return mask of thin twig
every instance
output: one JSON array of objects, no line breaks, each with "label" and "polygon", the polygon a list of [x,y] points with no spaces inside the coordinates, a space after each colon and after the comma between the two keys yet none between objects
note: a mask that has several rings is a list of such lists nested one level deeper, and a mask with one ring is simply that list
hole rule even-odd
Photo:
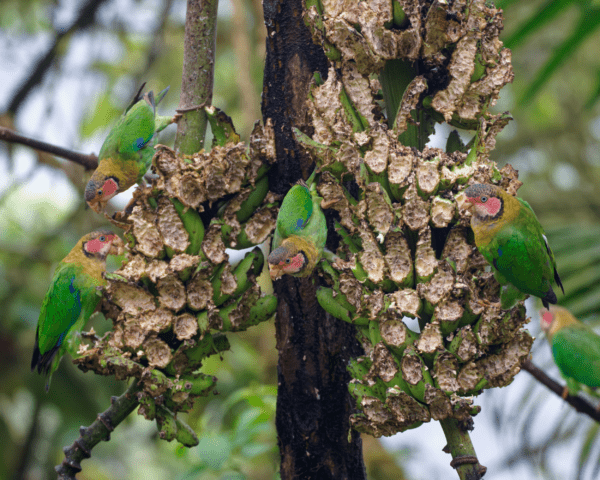
[{"label": "thin twig", "polygon": [[[546,375],[543,371],[534,365],[531,361],[527,359],[522,363],[522,368],[530,373],[534,378],[556,394],[557,395],[562,398],[564,387],[559,384],[551,378]],[[596,410],[596,408],[584,399],[576,395],[574,396],[569,394],[564,400],[572,406],[576,411],[587,415],[600,424],[600,411]]]},{"label": "thin twig", "polygon": [[80,427],[80,437],[70,446],[64,448],[65,458],[61,464],[54,468],[58,474],[58,480],[76,480],[76,474],[82,470],[80,463],[82,460],[90,457],[92,448],[102,440],[106,441],[110,440],[110,433],[138,406],[139,402],[136,393],[139,388],[137,379],[134,380],[124,394],[119,397],[111,397],[111,406],[105,411],[98,415],[97,419],[88,427]]},{"label": "thin twig", "polygon": [[84,154],[53,145],[21,135],[14,131],[5,127],[0,127],[0,139],[11,143],[15,143],[31,147],[31,148],[52,154],[59,157],[72,161],[81,165],[87,170],[94,170],[98,164],[97,156],[93,154]]},{"label": "thin twig", "polygon": [[7,112],[14,115],[20,107],[31,91],[43,78],[52,65],[59,49],[61,40],[68,35],[80,30],[84,30],[95,22],[95,16],[99,7],[107,0],[89,0],[81,9],[78,16],[68,28],[57,32],[51,45],[45,55],[41,57],[27,79],[23,83],[14,95],[7,108]]}]

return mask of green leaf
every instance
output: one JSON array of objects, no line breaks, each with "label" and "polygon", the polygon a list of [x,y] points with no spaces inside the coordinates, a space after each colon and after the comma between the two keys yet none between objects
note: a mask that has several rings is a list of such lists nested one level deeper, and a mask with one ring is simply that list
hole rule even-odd
[{"label": "green leaf", "polygon": [[587,9],[582,12],[580,21],[574,32],[563,42],[544,66],[538,73],[525,92],[521,97],[520,102],[523,104],[529,104],[548,80],[563,64],[567,60],[573,56],[573,52],[600,26],[600,9]]}]

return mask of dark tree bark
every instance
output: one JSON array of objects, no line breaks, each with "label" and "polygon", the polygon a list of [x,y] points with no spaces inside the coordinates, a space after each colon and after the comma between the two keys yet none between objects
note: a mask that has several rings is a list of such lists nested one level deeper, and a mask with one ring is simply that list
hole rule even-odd
[{"label": "dark tree bark", "polygon": [[[360,355],[361,348],[354,336],[354,327],[330,316],[321,309],[316,299],[316,289],[319,280],[316,275],[310,278],[300,279],[287,276],[275,282],[275,291],[279,300],[276,324],[277,346],[279,352],[276,424],[281,458],[281,479],[366,479],[362,456],[362,442],[358,433],[350,429],[349,418],[354,408],[354,403],[348,392],[347,385],[350,379],[346,366],[350,357]],[[270,172],[270,189],[279,193],[285,193],[295,181],[310,174],[313,167],[310,157],[305,154],[294,139],[292,128],[306,129],[306,109],[305,102],[313,72],[318,71],[325,78],[328,64],[321,48],[313,44],[311,36],[302,19],[302,4],[300,0],[265,0],[263,4],[267,31],[267,54],[264,79],[262,112],[264,121],[272,120],[276,136],[277,163]]]}]

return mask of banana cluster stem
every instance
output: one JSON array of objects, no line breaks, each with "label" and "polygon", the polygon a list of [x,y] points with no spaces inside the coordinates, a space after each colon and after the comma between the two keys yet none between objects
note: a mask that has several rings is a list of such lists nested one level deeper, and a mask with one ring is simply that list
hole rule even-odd
[{"label": "banana cluster stem", "polygon": [[69,447],[64,447],[65,458],[61,464],[55,467],[59,480],[76,480],[76,474],[82,470],[80,463],[82,460],[90,457],[92,448],[102,440],[107,441],[110,439],[110,434],[114,428],[122,422],[139,404],[136,393],[140,388],[135,378],[126,391],[119,397],[111,397],[111,406],[105,411],[98,415],[97,419],[88,427],[80,427],[80,437]]},{"label": "banana cluster stem", "polygon": [[444,451],[451,454],[453,458],[451,466],[456,469],[460,480],[478,480],[482,478],[488,469],[479,463],[472,443],[468,432],[460,426],[459,422],[453,418],[448,418],[440,421],[445,436],[447,441],[447,445],[444,449]]}]

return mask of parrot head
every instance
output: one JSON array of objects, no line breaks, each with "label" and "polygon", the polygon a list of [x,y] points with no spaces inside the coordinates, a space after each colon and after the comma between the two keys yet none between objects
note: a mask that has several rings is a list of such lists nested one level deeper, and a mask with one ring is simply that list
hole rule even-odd
[{"label": "parrot head", "polygon": [[119,193],[119,181],[117,177],[113,176],[106,176],[96,171],[92,176],[85,189],[85,199],[89,206],[97,213],[103,211],[108,201],[118,193]]},{"label": "parrot head", "polygon": [[475,184],[464,190],[465,200],[470,204],[467,208],[471,210],[475,209],[475,215],[482,220],[494,220],[498,218],[502,215],[504,206],[504,201],[502,197],[503,191],[499,188],[491,185],[481,184]]},{"label": "parrot head", "polygon": [[268,257],[269,268],[271,279],[275,280],[286,274],[296,276],[301,276],[307,268],[310,262],[311,256],[315,254],[315,248],[303,238],[296,236],[291,236],[283,241],[281,245],[270,253]]},{"label": "parrot head", "polygon": [[553,334],[567,326],[579,323],[579,321],[565,308],[558,306],[551,305],[548,310],[540,310],[540,320],[541,328],[550,339]]},{"label": "parrot head", "polygon": [[84,254],[88,257],[96,258],[102,260],[106,259],[107,255],[121,255],[124,251],[124,242],[115,234],[109,230],[102,229],[89,233],[82,238],[82,247]]}]

